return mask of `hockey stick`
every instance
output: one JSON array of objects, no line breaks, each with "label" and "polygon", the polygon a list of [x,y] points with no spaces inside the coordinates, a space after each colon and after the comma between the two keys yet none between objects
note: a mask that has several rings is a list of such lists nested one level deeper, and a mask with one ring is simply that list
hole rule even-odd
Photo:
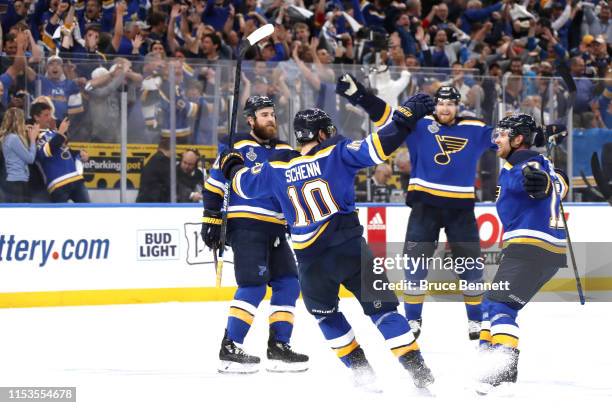
[{"label": "hockey stick", "polygon": [[[547,156],[554,168],[553,150],[557,145],[557,138],[567,136],[567,129],[558,131],[555,125],[545,126],[544,115],[544,96],[541,100],[541,123],[543,130],[546,144]],[[585,299],[576,261],[572,243],[563,205],[563,197],[559,196],[559,206],[564,228],[566,232],[566,239],[569,249],[578,294],[581,305],[585,305]],[[569,90],[569,100],[572,107],[577,87],[566,64],[561,64],[558,69],[559,74]],[[554,188],[552,193],[557,194],[556,188]],[[549,81],[547,89],[552,85]],[[543,95],[548,95],[547,91]],[[568,179],[572,176],[569,174]]]},{"label": "hockey stick", "polygon": [[[568,227],[563,204],[563,197],[559,194],[559,205],[561,217],[566,234],[566,239],[568,246],[574,275],[576,282],[576,287],[581,305],[586,304],[581,281],[578,270],[574,251]],[[555,134],[545,134],[547,155],[548,158],[554,166],[554,161],[552,157],[553,148],[557,146],[557,138],[567,134],[567,131],[563,131]],[[555,129],[551,126],[547,126],[544,132],[548,132],[551,128]],[[556,186],[553,190],[552,194],[557,194]]]},{"label": "hockey stick", "polygon": [[[230,121],[229,146],[230,151],[233,147],[233,141],[235,134],[241,77],[241,70],[242,60],[247,50],[251,47],[270,35],[274,32],[274,26],[271,24],[266,24],[252,33],[244,40],[242,40],[239,46],[236,64],[232,110]],[[223,257],[225,250],[227,231],[227,219],[231,184],[231,180],[226,180],[223,200],[222,215],[222,220],[218,258],[216,261],[216,288],[221,286],[223,263]]]},{"label": "hockey stick", "polygon": [[603,195],[597,188],[590,184],[583,170],[580,170],[581,179],[582,179],[588,191],[595,196],[600,199],[604,199],[605,201],[605,197]]},{"label": "hockey stick", "polygon": [[592,173],[598,188],[601,193],[602,197],[612,205],[612,192],[610,189],[609,180],[603,171],[600,164],[598,156],[596,152],[593,152],[591,159],[591,163]]}]

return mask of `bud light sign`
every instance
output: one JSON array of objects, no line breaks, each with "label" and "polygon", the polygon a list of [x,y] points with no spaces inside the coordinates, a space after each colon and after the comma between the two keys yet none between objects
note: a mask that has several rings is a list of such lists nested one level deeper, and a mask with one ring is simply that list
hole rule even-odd
[{"label": "bud light sign", "polygon": [[137,256],[137,260],[174,260],[179,259],[179,230],[137,230],[137,243],[138,241]]}]

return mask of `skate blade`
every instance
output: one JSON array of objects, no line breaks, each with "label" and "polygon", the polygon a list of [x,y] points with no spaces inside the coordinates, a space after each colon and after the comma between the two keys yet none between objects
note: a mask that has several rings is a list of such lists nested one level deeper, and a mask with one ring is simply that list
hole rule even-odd
[{"label": "skate blade", "polygon": [[484,396],[488,395],[493,389],[494,388],[492,385],[485,383],[478,383],[475,388],[475,392],[479,395]]},{"label": "skate blade", "polygon": [[485,396],[487,395],[497,397],[512,397],[514,394],[514,383],[504,382],[497,386],[493,386],[489,384],[485,383],[478,384],[475,391],[478,395]]},{"label": "skate blade", "polygon": [[225,361],[221,361],[218,368],[218,372],[224,374],[251,374],[255,373],[259,371],[259,364],[244,364],[235,362]]},{"label": "skate blade", "polygon": [[295,373],[304,372],[309,369],[308,362],[295,362],[291,363],[285,362],[278,360],[268,360],[267,367],[266,365],[266,370],[270,372],[281,373],[287,373],[291,372]]}]

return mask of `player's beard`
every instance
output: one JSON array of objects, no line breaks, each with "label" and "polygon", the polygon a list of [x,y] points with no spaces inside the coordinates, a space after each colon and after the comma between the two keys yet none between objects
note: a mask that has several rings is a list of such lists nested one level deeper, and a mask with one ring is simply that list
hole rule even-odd
[{"label": "player's beard", "polygon": [[274,124],[260,125],[256,120],[252,129],[254,135],[261,140],[266,141],[276,138],[277,132],[276,125]]}]

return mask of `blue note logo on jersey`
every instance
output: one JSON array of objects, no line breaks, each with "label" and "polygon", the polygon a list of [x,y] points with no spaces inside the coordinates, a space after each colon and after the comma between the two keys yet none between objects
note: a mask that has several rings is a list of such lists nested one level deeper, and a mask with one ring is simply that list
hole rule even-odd
[{"label": "blue note logo on jersey", "polygon": [[450,155],[458,152],[464,149],[468,142],[468,139],[459,137],[451,136],[443,136],[436,134],[435,137],[438,144],[442,152],[437,154],[434,157],[434,161],[438,164],[442,165],[446,165],[450,163],[451,159]]}]

